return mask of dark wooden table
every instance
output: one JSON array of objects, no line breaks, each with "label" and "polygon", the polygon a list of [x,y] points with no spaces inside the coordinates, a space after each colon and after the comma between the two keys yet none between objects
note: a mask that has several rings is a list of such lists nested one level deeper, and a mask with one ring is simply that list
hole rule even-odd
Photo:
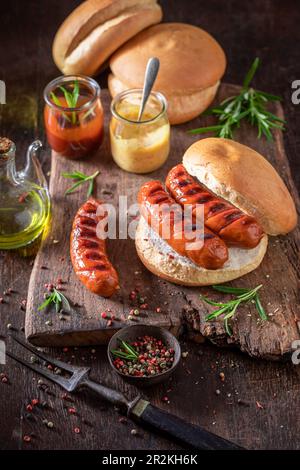
[{"label": "dark wooden table", "polygon": [[[266,448],[295,449],[300,448],[300,421],[297,415],[300,403],[300,368],[289,364],[278,364],[256,361],[236,352],[218,349],[208,344],[196,345],[182,342],[183,350],[189,353],[171,382],[147,391],[146,395],[159,406],[249,448],[262,449]],[[262,66],[257,75],[256,84],[262,89],[282,96],[287,122],[285,145],[298,190],[300,186],[299,158],[300,142],[297,132],[300,126],[300,108],[291,103],[291,81],[300,78],[299,56],[300,30],[300,9],[297,0],[277,0],[242,2],[235,0],[202,2],[195,0],[161,1],[165,12],[164,21],[182,21],[199,25],[214,35],[225,49],[228,59],[225,81],[239,84],[254,56],[262,58]],[[69,414],[67,401],[62,399],[62,391],[53,386],[47,393],[37,387],[37,376],[9,362],[6,367],[0,365],[0,372],[6,372],[10,381],[6,384],[0,381],[0,449],[176,449],[175,444],[141,430],[137,436],[131,435],[132,423],[122,424],[116,411],[99,402],[98,398],[83,395],[76,397],[73,405],[77,411],[75,415]],[[0,79],[5,80],[7,88],[7,105],[0,107],[0,135],[9,135],[18,145],[18,163],[23,161],[26,147],[36,137],[44,139],[42,119],[42,92],[44,85],[59,74],[51,59],[51,43],[57,27],[68,13],[80,2],[76,0],[22,1],[11,0],[0,5]],[[11,286],[14,291],[0,307],[0,335],[6,336],[8,322],[19,328],[24,324],[24,313],[20,308],[20,301],[25,298],[32,265],[30,261],[9,253],[0,253],[0,295]],[[94,351],[87,349],[57,353],[64,359],[69,358],[80,364],[92,364],[92,376],[130,394],[129,388],[113,376],[108,368],[104,348],[98,348]],[[26,406],[34,397],[48,404],[43,407],[37,407],[33,413],[26,413]],[[49,150],[43,154],[44,171],[49,171]],[[31,443],[23,443],[23,436],[33,433]],[[98,78],[102,86],[106,87],[106,74]],[[42,420],[50,421],[55,425],[51,430]],[[221,381],[219,372],[225,373],[225,380]],[[80,427],[81,434],[74,433],[75,427]]]}]

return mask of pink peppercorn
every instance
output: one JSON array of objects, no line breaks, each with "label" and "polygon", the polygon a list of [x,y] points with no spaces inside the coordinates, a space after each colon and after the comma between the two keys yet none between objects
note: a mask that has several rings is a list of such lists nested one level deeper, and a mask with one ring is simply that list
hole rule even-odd
[{"label": "pink peppercorn", "polygon": [[105,319],[107,318],[107,313],[106,312],[102,312],[101,315],[102,318]]},{"label": "pink peppercorn", "polygon": [[79,434],[81,433],[79,432],[81,432],[79,427],[75,427],[74,429],[74,433]]}]

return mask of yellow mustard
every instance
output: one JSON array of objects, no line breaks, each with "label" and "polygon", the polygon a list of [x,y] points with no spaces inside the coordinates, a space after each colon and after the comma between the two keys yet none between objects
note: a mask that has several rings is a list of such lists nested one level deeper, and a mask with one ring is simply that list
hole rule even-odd
[{"label": "yellow mustard", "polygon": [[112,116],[110,124],[110,134],[111,150],[113,158],[118,165],[125,171],[136,173],[146,173],[154,171],[164,164],[168,156],[170,148],[170,125],[168,120],[166,100],[160,93],[152,92],[148,100],[140,122],[138,122],[138,116],[142,94],[142,90],[128,90],[116,96],[112,102],[111,106]]}]

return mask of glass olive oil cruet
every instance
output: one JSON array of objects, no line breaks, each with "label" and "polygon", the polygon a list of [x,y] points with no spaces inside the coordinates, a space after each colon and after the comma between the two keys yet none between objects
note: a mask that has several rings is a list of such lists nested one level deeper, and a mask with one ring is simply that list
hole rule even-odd
[{"label": "glass olive oil cruet", "polygon": [[16,171],[15,160],[16,146],[12,141],[5,137],[0,137],[0,250],[10,250],[17,249],[20,254],[24,256],[34,254],[35,250],[50,219],[50,201],[47,183],[42,171],[40,163],[37,157],[37,152],[43,144],[38,140],[32,143],[28,148],[26,164],[25,168],[19,172]]}]

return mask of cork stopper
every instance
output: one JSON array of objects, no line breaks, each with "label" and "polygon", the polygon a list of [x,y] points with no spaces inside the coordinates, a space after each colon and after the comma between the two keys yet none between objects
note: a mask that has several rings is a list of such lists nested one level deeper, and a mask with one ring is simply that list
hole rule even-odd
[{"label": "cork stopper", "polygon": [[8,153],[10,150],[13,144],[13,142],[9,139],[5,137],[0,137],[0,156]]}]

